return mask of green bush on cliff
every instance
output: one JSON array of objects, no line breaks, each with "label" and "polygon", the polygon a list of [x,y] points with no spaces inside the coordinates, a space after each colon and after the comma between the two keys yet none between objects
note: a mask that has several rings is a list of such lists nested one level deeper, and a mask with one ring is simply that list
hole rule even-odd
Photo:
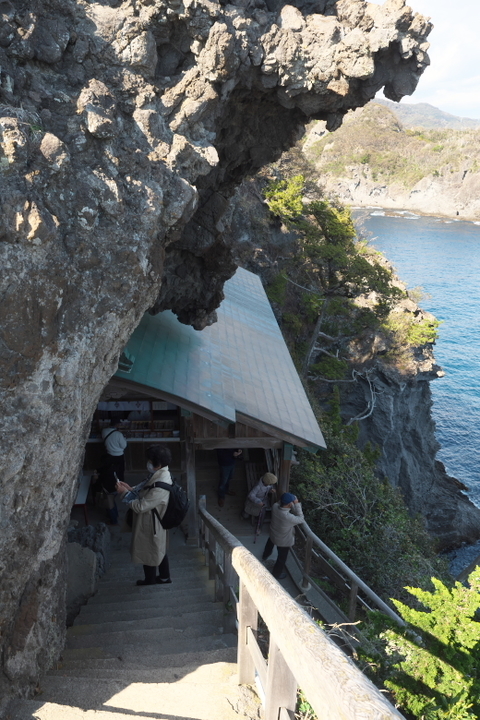
[{"label": "green bush on cliff", "polygon": [[418,347],[427,344],[434,343],[438,337],[438,331],[441,321],[434,318],[427,318],[419,321],[412,313],[391,313],[384,321],[382,325],[383,330],[390,336],[393,342],[392,351],[392,355],[402,353],[409,347]]},{"label": "green bush on cliff", "polygon": [[305,183],[305,179],[303,175],[297,175],[287,180],[282,179],[272,182],[264,193],[269,205],[271,212],[285,221],[292,220],[301,214],[303,210],[302,194]]},{"label": "green bush on cliff", "polygon": [[329,417],[322,417],[321,424],[328,448],[314,455],[307,452],[301,452],[301,464],[292,468],[292,487],[302,500],[307,521],[317,535],[330,547],[374,590],[385,599],[392,597],[406,599],[405,585],[415,585],[425,588],[430,587],[430,577],[444,572],[444,567],[436,558],[433,542],[424,527],[423,519],[410,517],[399,490],[377,477],[374,470],[375,455],[370,447],[363,453],[356,445],[356,426],[343,426],[338,410],[339,394],[335,392]]},{"label": "green bush on cliff", "polygon": [[311,371],[314,373],[319,375],[324,378],[334,380],[344,378],[348,368],[348,364],[346,360],[328,356],[323,358],[317,363],[311,366]]},{"label": "green bush on cliff", "polygon": [[[337,338],[347,337],[374,327],[384,318],[392,303],[404,293],[392,281],[392,271],[381,262],[378,253],[369,251],[365,241],[358,241],[350,210],[336,203],[318,199],[305,204],[302,199],[305,179],[301,174],[289,179],[276,180],[263,192],[271,210],[296,236],[296,247],[282,274],[290,284],[286,291],[282,309],[288,319],[288,331],[297,350],[301,343],[306,345],[306,356],[298,365],[305,375],[316,352],[315,347],[319,336]],[[354,299],[360,296],[373,294],[376,299],[367,307],[355,307]],[[278,297],[279,277],[267,289],[270,298]],[[324,378],[335,379],[344,375],[337,370],[325,373]],[[325,367],[327,362],[323,357],[316,363]],[[343,364],[344,357],[337,360]],[[297,316],[293,323],[293,315]]]},{"label": "green bush on cliff", "polygon": [[407,623],[406,628],[401,628],[378,613],[373,613],[370,634],[379,651],[375,657],[366,653],[360,653],[366,659],[373,681],[381,681],[392,693],[400,709],[409,713],[416,718],[428,720],[476,720],[480,715],[480,623],[477,618],[480,605],[480,569],[476,569],[470,576],[468,588],[457,582],[452,588],[436,578],[432,578],[433,592],[411,587],[405,588],[416,600],[417,607],[413,608],[397,600],[393,600],[398,611]]}]

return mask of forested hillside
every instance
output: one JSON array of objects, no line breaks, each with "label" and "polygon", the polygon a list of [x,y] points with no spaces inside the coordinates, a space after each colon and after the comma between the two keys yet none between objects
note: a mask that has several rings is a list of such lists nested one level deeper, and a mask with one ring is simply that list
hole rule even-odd
[{"label": "forested hillside", "polygon": [[303,146],[306,157],[314,166],[318,175],[318,181],[328,194],[336,196],[343,202],[361,205],[379,205],[383,207],[409,209],[427,213],[459,216],[475,219],[480,216],[480,128],[464,130],[438,129],[411,129],[404,127],[392,110],[382,104],[372,103],[363,108],[349,114],[342,127],[333,133],[327,132],[322,122],[314,123],[309,127]]}]

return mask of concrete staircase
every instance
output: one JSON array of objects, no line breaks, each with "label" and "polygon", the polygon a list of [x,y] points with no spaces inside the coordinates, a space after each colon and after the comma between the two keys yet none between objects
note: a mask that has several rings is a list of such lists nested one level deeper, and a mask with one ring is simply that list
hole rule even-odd
[{"label": "concrete staircase", "polygon": [[41,692],[32,700],[17,700],[10,706],[8,717],[12,720],[122,720],[138,715],[144,720],[236,720],[259,717],[259,700],[250,688],[238,687],[236,672],[236,635],[223,634],[223,605],[213,602],[213,582],[209,580],[201,551],[182,544],[181,533],[177,531],[170,546],[169,555],[173,583],[169,585],[137,587],[134,582],[144,575],[140,567],[131,565],[127,548],[128,536],[115,535],[112,563],[107,576],[100,582],[97,594],[84,606],[67,634],[67,643],[58,666],[41,681]]}]

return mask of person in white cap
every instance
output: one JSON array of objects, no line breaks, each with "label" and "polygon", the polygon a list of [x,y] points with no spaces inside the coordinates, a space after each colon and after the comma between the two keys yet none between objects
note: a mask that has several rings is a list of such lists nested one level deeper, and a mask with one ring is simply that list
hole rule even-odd
[{"label": "person in white cap", "polygon": [[243,519],[248,519],[249,516],[258,517],[260,514],[264,506],[273,502],[269,499],[275,496],[275,490],[274,486],[278,481],[276,476],[272,473],[266,472],[251,490],[247,497],[242,515]]}]

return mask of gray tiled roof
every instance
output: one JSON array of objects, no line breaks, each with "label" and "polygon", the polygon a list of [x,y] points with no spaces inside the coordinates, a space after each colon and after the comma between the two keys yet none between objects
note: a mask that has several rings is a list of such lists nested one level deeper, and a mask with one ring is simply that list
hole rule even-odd
[{"label": "gray tiled roof", "polygon": [[239,268],[234,276],[224,285],[225,298],[217,312],[219,321],[200,332],[180,323],[172,312],[166,311],[154,316],[146,314],[133,334],[121,359],[117,376],[177,397],[179,406],[184,399],[229,422],[235,422],[238,413],[258,421],[285,435],[294,436],[302,446],[326,447],[322,435],[259,278],[246,270]]}]

